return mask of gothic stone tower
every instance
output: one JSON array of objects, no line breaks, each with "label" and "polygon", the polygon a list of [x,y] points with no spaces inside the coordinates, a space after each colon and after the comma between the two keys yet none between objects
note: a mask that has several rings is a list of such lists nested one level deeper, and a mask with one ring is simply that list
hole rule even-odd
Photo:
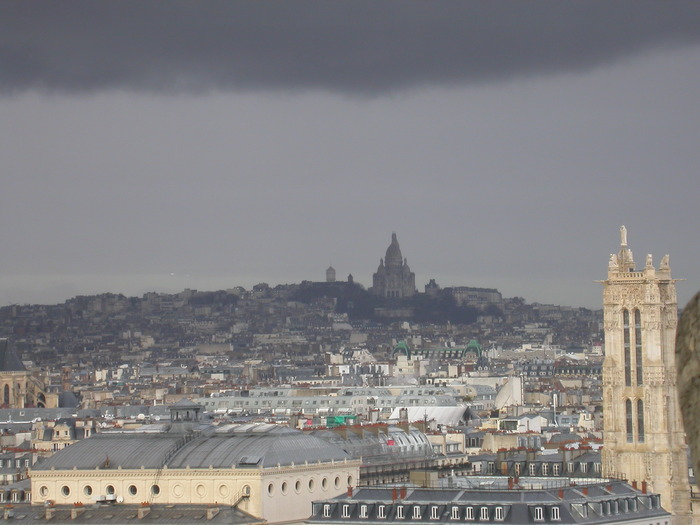
[{"label": "gothic stone tower", "polygon": [[640,271],[635,270],[632,251],[627,247],[627,230],[622,225],[620,252],[610,256],[607,279],[603,281],[605,346],[603,374],[604,428],[603,477],[623,477],[633,483],[645,484],[653,491],[661,494],[662,506],[674,514],[674,524],[681,525],[690,523],[690,493],[685,438],[677,400],[674,350],[677,319],[677,305],[675,281],[671,278],[668,254],[662,258],[658,270],[654,268],[651,255],[647,255],[645,267]]}]

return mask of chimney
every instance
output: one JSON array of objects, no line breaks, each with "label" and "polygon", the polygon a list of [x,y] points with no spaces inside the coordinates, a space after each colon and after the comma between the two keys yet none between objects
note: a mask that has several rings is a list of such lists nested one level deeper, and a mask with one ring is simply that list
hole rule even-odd
[{"label": "chimney", "polygon": [[512,477],[509,477],[508,480],[508,489],[511,490],[512,490],[514,485],[514,481]]},{"label": "chimney", "polygon": [[392,490],[392,502],[396,501],[398,497],[398,492],[396,487],[393,487]]},{"label": "chimney", "polygon": [[353,487],[349,485],[348,488],[347,493],[347,497],[352,498],[353,496]]},{"label": "chimney", "polygon": [[211,507],[206,509],[206,518],[207,520],[211,520],[217,515],[218,515],[220,509],[217,507]]},{"label": "chimney", "polygon": [[142,519],[149,514],[149,513],[151,509],[149,505],[143,505],[137,509],[137,519]]},{"label": "chimney", "polygon": [[645,494],[647,493],[647,483],[646,481],[642,481],[642,493]]},{"label": "chimney", "polygon": [[45,520],[51,520],[54,516],[55,512],[55,508],[53,507],[46,507],[45,510]]},{"label": "chimney", "polygon": [[632,481],[632,488],[637,489],[637,481]]},{"label": "chimney", "polygon": [[582,491],[584,495],[584,496],[588,496],[588,487],[584,487],[582,490]]},{"label": "chimney", "polygon": [[400,499],[403,500],[406,498],[407,492],[406,486],[402,486],[400,490]]},{"label": "chimney", "polygon": [[81,506],[76,506],[71,509],[71,513],[70,514],[71,520],[74,520],[80,516],[85,510],[85,508]]},{"label": "chimney", "polygon": [[9,505],[4,508],[3,515],[3,519],[7,520],[14,517],[14,508],[10,505]]}]

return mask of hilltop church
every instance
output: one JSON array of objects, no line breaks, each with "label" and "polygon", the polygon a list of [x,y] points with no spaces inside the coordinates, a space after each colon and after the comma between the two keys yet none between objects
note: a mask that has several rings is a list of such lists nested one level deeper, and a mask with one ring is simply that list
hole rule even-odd
[{"label": "hilltop church", "polygon": [[384,298],[402,298],[411,297],[416,294],[415,275],[410,269],[405,258],[402,255],[397,238],[396,233],[392,233],[392,239],[390,244],[386,251],[385,258],[380,260],[379,266],[376,273],[373,274],[373,285],[370,291],[375,295]]}]

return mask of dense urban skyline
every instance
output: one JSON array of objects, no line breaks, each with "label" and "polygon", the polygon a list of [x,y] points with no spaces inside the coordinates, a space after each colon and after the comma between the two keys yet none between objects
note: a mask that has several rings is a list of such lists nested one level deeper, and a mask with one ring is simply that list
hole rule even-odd
[{"label": "dense urban skyline", "polygon": [[322,279],[331,262],[342,280],[350,273],[366,287],[395,230],[420,290],[433,277],[441,285],[497,287],[506,297],[522,296],[531,301],[599,308],[602,289],[592,281],[605,278],[608,254],[618,250],[618,227],[625,223],[638,267],[650,251],[656,264],[668,252],[673,277],[687,279],[678,285],[681,306],[700,288],[698,225],[700,106],[700,6],[695,2],[430,2],[331,2],[172,3],[1,2],[0,10],[0,154],[4,188],[0,195],[0,234],[4,250],[0,282],[0,304],[61,302],[74,295],[110,292],[138,295],[150,290],[176,292],[188,287],[206,290]]}]

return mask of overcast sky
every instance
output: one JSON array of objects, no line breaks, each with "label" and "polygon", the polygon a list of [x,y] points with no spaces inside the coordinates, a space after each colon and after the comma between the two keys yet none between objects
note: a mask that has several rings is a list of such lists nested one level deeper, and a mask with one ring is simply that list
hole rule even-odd
[{"label": "overcast sky", "polygon": [[148,291],[211,290],[324,279],[329,264],[367,287],[395,231],[420,290],[433,277],[442,286],[496,287],[505,295],[538,302],[599,308],[609,255],[619,249],[619,226],[625,224],[638,267],[651,252],[656,263],[668,252],[683,305],[700,287],[700,1],[537,2],[355,1],[40,2],[0,0],[0,242],[0,303],[59,303],[75,295],[110,292],[140,295]]}]

